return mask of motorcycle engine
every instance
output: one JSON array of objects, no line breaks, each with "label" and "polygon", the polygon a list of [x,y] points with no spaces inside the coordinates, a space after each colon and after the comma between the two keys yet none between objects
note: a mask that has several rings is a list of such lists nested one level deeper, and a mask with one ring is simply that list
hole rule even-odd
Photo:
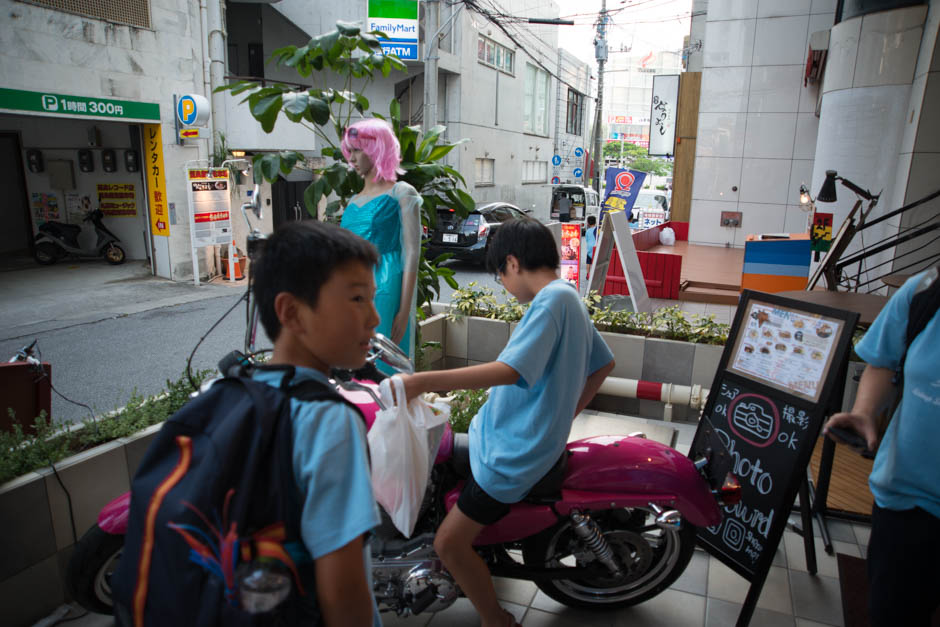
[{"label": "motorcycle engine", "polygon": [[438,612],[452,605],[459,595],[456,584],[444,568],[433,548],[433,533],[424,533],[407,540],[373,538],[372,562],[373,586],[378,604],[394,611],[401,616],[415,615],[425,612]]}]

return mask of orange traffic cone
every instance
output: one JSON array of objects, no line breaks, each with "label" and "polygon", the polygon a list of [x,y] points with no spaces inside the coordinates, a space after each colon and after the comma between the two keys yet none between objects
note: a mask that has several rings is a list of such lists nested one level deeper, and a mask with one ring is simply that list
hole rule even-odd
[{"label": "orange traffic cone", "polygon": [[237,247],[234,239],[230,248],[230,253],[232,257],[231,261],[223,264],[223,275],[226,280],[230,278],[229,270],[230,266],[234,266],[234,272],[235,280],[242,280],[244,277],[241,270]]}]

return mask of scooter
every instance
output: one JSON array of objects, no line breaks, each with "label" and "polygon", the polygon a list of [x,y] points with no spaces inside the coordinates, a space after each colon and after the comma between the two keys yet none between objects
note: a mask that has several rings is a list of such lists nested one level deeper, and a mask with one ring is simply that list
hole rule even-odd
[{"label": "scooter", "polygon": [[78,237],[82,229],[81,225],[74,225],[51,221],[41,224],[35,237],[34,258],[40,265],[51,265],[69,255],[85,258],[104,257],[109,264],[116,265],[124,263],[126,256],[118,237],[106,228],[102,222],[103,214],[99,208],[86,213],[82,222],[92,222],[97,236],[97,242],[93,249],[85,249],[78,243]]},{"label": "scooter", "polygon": [[[503,519],[483,529],[474,544],[494,576],[532,581],[552,599],[572,607],[613,609],[646,601],[669,587],[685,570],[693,554],[697,527],[715,526],[722,520],[721,508],[740,501],[741,486],[730,471],[729,454],[716,435],[694,460],[639,433],[626,436],[598,436],[570,442],[561,458],[520,503],[515,504]],[[456,601],[461,592],[433,549],[433,538],[447,512],[454,506],[470,470],[467,434],[454,434],[446,423],[414,533],[408,538],[399,533],[386,514],[371,540],[373,591],[380,610],[406,616],[442,611]],[[130,492],[104,506],[95,525],[78,541],[67,568],[66,583],[73,598],[91,612],[112,613],[110,577],[120,559],[128,520]],[[381,405],[376,383],[335,374],[333,381],[339,391],[361,409],[370,428]],[[414,371],[408,357],[386,337],[373,338],[369,361],[379,359],[401,372]],[[221,372],[230,372],[228,364],[243,364],[251,359],[256,311],[249,301],[249,321],[245,353],[219,363]]]}]

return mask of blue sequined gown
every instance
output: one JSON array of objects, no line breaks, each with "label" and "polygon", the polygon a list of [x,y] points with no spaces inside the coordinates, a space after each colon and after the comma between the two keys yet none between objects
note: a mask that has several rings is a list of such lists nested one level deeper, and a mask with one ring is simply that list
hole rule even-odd
[{"label": "blue sequined gown", "polygon": [[[378,249],[379,261],[374,271],[376,290],[374,302],[381,320],[376,331],[390,338],[394,318],[399,310],[401,301],[401,290],[404,267],[401,236],[402,225],[400,204],[390,191],[366,200],[361,206],[354,200],[348,204],[342,216],[341,226],[368,240]],[[415,294],[407,295],[412,303],[411,319],[398,346],[413,359],[414,354],[413,337]],[[379,369],[388,374],[393,372],[379,363]]]}]

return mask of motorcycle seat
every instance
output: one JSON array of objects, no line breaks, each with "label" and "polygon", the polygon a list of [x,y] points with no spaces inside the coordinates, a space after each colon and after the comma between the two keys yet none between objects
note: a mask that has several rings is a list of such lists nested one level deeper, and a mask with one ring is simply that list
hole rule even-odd
[{"label": "motorcycle seat", "polygon": [[[565,450],[553,466],[536,484],[522,500],[540,502],[547,498],[556,497],[559,493],[566,475],[569,452]],[[465,479],[471,477],[471,470],[469,450],[469,436],[465,433],[454,433],[453,450],[450,462],[454,471],[460,478]]]}]

